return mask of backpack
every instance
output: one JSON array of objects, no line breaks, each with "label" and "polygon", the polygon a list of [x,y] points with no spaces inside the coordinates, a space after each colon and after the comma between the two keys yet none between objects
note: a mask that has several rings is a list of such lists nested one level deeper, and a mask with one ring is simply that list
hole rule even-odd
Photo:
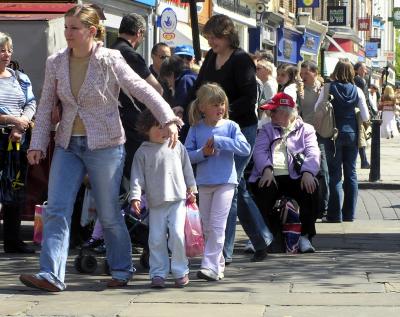
[{"label": "backpack", "polygon": [[316,131],[321,137],[328,138],[335,140],[338,135],[338,131],[336,127],[335,119],[334,114],[334,110],[331,101],[333,97],[329,94],[330,90],[330,85],[329,83],[324,86],[324,97],[322,102],[315,111],[314,120],[314,127]]}]

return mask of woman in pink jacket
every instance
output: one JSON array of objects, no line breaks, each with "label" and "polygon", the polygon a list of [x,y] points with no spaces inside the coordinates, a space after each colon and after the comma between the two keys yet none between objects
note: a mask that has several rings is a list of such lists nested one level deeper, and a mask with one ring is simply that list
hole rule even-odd
[{"label": "woman in pink jacket", "polygon": [[174,146],[177,140],[177,125],[182,123],[173,113],[169,106],[154,89],[138,76],[126,63],[119,51],[103,48],[100,42],[104,35],[105,29],[100,23],[100,17],[104,16],[98,7],[86,4],[73,7],[65,15],[65,37],[69,47],[49,57],[46,66],[45,79],[28,156],[29,164],[38,164],[45,154],[50,134],[52,109],[59,99],[62,106],[62,117],[55,136],[56,146],[50,172],[48,191],[48,203],[44,219],[44,232],[40,262],[40,273],[33,275],[21,275],[20,279],[25,285],[47,291],[57,292],[65,289],[64,279],[68,248],[71,216],[76,195],[85,174],[89,175],[100,221],[103,226],[107,252],[107,259],[112,277],[106,287],[117,287],[126,286],[134,271],[132,264],[130,238],[119,209],[118,197],[125,155],[124,149],[125,135],[119,118],[118,99],[120,88],[143,103],[147,105],[163,127],[165,135],[170,137],[170,146]]}]

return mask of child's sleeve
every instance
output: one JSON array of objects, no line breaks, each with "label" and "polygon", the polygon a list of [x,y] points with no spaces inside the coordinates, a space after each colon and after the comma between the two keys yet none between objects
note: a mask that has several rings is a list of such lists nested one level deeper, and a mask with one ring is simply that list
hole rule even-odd
[{"label": "child's sleeve", "polygon": [[235,123],[231,121],[231,126],[229,132],[230,136],[214,136],[214,145],[216,149],[230,151],[237,155],[242,156],[246,156],[250,154],[251,150],[250,144],[247,141],[245,137],[242,133],[239,126]]},{"label": "child's sleeve", "polygon": [[192,167],[188,153],[185,147],[181,144],[180,143],[181,151],[181,158],[183,173],[185,180],[186,187],[191,189],[193,193],[197,193],[196,183]]},{"label": "child's sleeve", "polygon": [[145,186],[145,177],[144,173],[145,169],[144,160],[144,155],[140,149],[136,152],[136,153],[134,157],[131,170],[130,189],[130,196],[129,200],[141,200],[142,188],[146,187]]},{"label": "child's sleeve", "polygon": [[189,156],[190,160],[192,164],[196,164],[202,161],[207,159],[208,158],[203,155],[202,147],[198,149],[198,146],[196,138],[196,133],[197,129],[194,127],[190,127],[188,134],[185,141],[185,147]]}]

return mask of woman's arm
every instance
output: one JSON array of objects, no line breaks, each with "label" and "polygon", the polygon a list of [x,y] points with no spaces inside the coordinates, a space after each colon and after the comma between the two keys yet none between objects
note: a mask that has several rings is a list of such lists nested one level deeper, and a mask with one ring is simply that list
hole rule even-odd
[{"label": "woman's arm", "polygon": [[316,110],[324,100],[325,88],[327,86],[323,86],[320,91],[319,96],[316,102],[314,109],[315,112]]},{"label": "woman's arm", "polygon": [[29,78],[26,74],[20,73],[20,81],[21,87],[24,92],[26,100],[25,104],[23,108],[23,112],[22,115],[23,115],[30,121],[33,117],[36,111],[37,106],[35,98],[33,91],[31,82]]},{"label": "woman's arm", "polygon": [[369,116],[368,106],[367,105],[365,96],[362,90],[358,87],[357,86],[357,91],[359,99],[358,103],[358,107],[360,110],[361,119],[365,122],[369,120],[370,117]]}]

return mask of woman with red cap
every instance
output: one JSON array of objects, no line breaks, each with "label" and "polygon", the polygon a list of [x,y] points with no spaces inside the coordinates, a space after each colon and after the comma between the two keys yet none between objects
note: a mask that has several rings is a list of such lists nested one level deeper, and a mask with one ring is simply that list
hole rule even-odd
[{"label": "woman with red cap", "polygon": [[295,103],[291,96],[282,92],[275,95],[268,104],[261,107],[262,110],[267,110],[272,120],[260,129],[256,139],[253,157],[254,165],[249,181],[252,185],[253,192],[258,206],[263,214],[265,220],[274,233],[277,224],[271,223],[271,212],[276,200],[283,196],[295,199],[299,205],[300,209],[301,235],[299,242],[300,252],[314,252],[315,250],[311,243],[311,239],[316,233],[315,228],[316,210],[315,205],[317,194],[317,185],[316,176],[319,170],[320,160],[320,153],[314,128],[310,125],[302,121],[297,112]]}]

